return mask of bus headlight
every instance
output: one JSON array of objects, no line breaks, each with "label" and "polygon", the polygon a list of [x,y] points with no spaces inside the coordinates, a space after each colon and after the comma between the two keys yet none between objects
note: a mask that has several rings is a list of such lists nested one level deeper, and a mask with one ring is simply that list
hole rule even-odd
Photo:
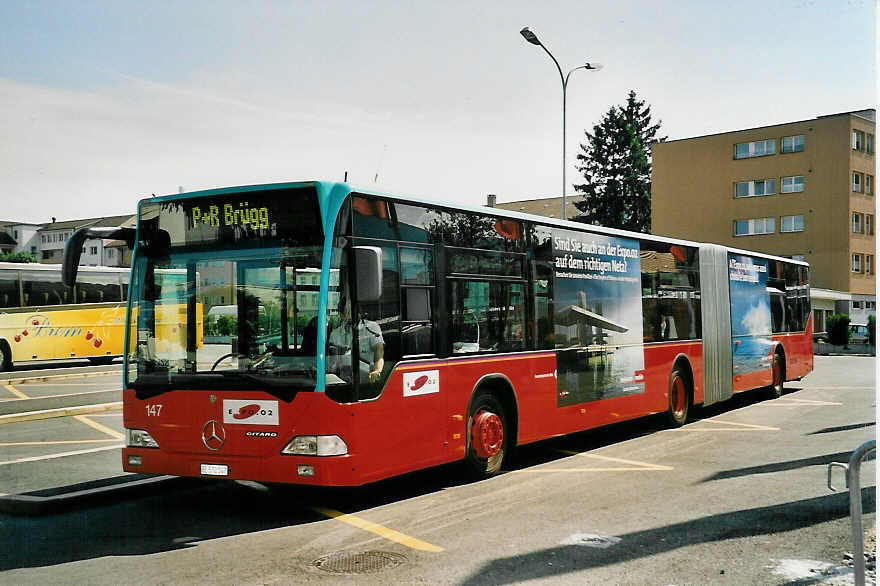
[{"label": "bus headlight", "polygon": [[295,455],[330,456],[347,455],[348,451],[346,443],[338,435],[312,435],[310,436],[297,436],[290,441],[282,451],[282,454]]},{"label": "bus headlight", "polygon": [[147,431],[136,429],[126,429],[126,447],[145,448],[159,448],[158,444]]}]

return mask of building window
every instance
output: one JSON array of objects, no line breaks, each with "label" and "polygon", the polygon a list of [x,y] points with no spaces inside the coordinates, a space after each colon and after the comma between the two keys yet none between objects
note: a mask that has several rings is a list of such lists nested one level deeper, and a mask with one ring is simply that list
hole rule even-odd
[{"label": "building window", "polygon": [[852,256],[852,273],[861,273],[861,254],[853,253]]},{"label": "building window", "polygon": [[862,214],[856,212],[852,212],[852,233],[862,233]]},{"label": "building window", "polygon": [[790,176],[788,177],[783,177],[782,180],[781,193],[789,193],[802,192],[804,189],[804,176]]},{"label": "building window", "polygon": [[869,195],[873,195],[873,189],[874,177],[871,175],[865,175],[864,180],[865,189],[865,193]]},{"label": "building window", "polygon": [[14,230],[14,232],[13,236],[15,240],[18,240],[18,230]]},{"label": "building window", "polygon": [[791,216],[783,216],[781,219],[781,232],[799,232],[804,230],[804,215],[793,215]]},{"label": "building window", "polygon": [[784,137],[782,140],[782,153],[787,153],[800,152],[804,150],[805,139],[804,135],[798,135],[796,136]]},{"label": "building window", "polygon": [[865,255],[865,270],[866,274],[873,274],[873,255]]},{"label": "building window", "polygon": [[857,130],[852,130],[852,150],[863,151],[864,149],[865,141],[865,137],[864,132]]},{"label": "building window", "polygon": [[874,235],[874,216],[871,214],[865,214],[865,234],[870,235]]},{"label": "building window", "polygon": [[89,249],[89,254],[94,255],[96,255],[98,252],[98,247],[96,246],[91,246]]},{"label": "building window", "polygon": [[852,309],[857,310],[855,309],[860,310],[862,307],[862,302],[859,300],[853,300],[852,303]]},{"label": "building window", "polygon": [[737,236],[765,234],[770,234],[775,232],[775,218],[761,218],[742,220],[736,220],[734,223],[734,235]]},{"label": "building window", "polygon": [[869,133],[866,136],[866,152],[869,154],[874,154],[874,135]]},{"label": "building window", "polygon": [[776,186],[776,179],[765,179],[763,180],[758,180],[739,182],[735,183],[735,197],[748,197],[761,196],[775,194]]},{"label": "building window", "polygon": [[30,249],[31,254],[36,254],[37,252],[37,247],[35,246],[31,246]]},{"label": "building window", "polygon": [[869,310],[874,309],[876,309],[876,302],[874,301],[865,301],[865,309]]},{"label": "building window", "polygon": [[52,251],[43,251],[42,253],[42,257],[44,260],[53,258],[52,257]]},{"label": "building window", "polygon": [[735,159],[741,159],[771,155],[775,154],[776,142],[775,138],[758,141],[735,144]]},{"label": "building window", "polygon": [[854,192],[862,192],[862,174],[857,172],[853,172],[853,188],[852,188]]}]

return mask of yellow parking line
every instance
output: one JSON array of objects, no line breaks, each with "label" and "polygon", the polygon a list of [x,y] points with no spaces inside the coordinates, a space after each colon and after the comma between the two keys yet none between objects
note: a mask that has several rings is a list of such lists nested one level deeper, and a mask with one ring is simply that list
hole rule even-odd
[{"label": "yellow parking line", "polygon": [[27,400],[34,401],[52,398],[73,397],[82,397],[86,395],[106,393],[118,390],[116,389],[104,389],[106,390],[87,391],[68,393],[50,395],[32,396],[24,396],[22,392],[22,397],[5,399],[0,399],[4,401],[9,400]]},{"label": "yellow parking line", "polygon": [[764,405],[771,406],[781,406],[785,407],[790,406],[842,406],[844,403],[803,399],[797,398],[778,398],[777,400],[764,403]]},{"label": "yellow parking line", "polygon": [[70,456],[93,453],[105,451],[122,448],[124,444],[116,444],[104,447],[51,454],[43,456],[30,457],[7,461],[0,461],[0,466],[10,465],[14,464],[40,461]]},{"label": "yellow parking line", "polygon": [[43,410],[4,415],[0,415],[0,425],[12,423],[78,415],[89,414],[100,412],[119,410],[122,406],[122,402],[117,402],[82,406]]},{"label": "yellow parking line", "polygon": [[108,435],[116,440],[121,440],[125,438],[124,434],[91,420],[84,415],[77,415],[73,418],[99,431]]},{"label": "yellow parking line", "polygon": [[345,514],[334,510],[321,507],[312,507],[312,510],[326,516],[340,521],[358,528],[372,533],[394,542],[416,550],[432,552],[441,552],[446,550],[442,548],[377,524],[360,518],[353,515]]},{"label": "yellow parking line", "polygon": [[626,464],[629,466],[613,466],[586,468],[571,468],[537,467],[510,471],[516,473],[544,473],[567,472],[611,472],[634,471],[666,471],[673,470],[673,467],[600,455],[596,454],[563,450],[556,451],[570,455],[591,458],[614,463]]},{"label": "yellow parking line", "polygon": [[[679,428],[668,430],[675,432],[718,432],[722,431],[727,432],[762,431],[780,431],[780,428],[768,426],[710,419],[706,419],[697,421],[690,425]],[[726,427],[704,428],[696,427],[700,423],[707,423],[732,427]]]},{"label": "yellow parking line", "polygon": [[576,472],[580,473],[585,472],[613,472],[636,471],[661,471],[667,468],[617,467],[585,468],[546,468],[536,467],[526,469],[512,470],[511,473],[569,473]]},{"label": "yellow parking line", "polygon": [[637,467],[627,469],[648,470],[672,470],[675,469],[669,466],[653,464],[637,461],[600,455],[599,454],[575,452],[561,451],[579,456],[626,464]]},{"label": "yellow parking line", "polygon": [[28,399],[29,397],[14,387],[10,384],[4,384],[3,386],[5,390],[12,394],[16,397],[20,399]]},{"label": "yellow parking line", "polygon": [[0,442],[0,447],[38,446],[51,445],[87,444],[90,443],[106,443],[118,441],[117,439],[92,439],[90,440],[63,440],[41,441],[19,442]]}]

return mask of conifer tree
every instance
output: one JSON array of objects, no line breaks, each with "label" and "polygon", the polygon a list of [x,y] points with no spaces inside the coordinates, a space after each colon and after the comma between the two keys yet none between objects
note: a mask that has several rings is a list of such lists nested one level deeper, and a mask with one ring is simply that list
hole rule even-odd
[{"label": "conifer tree", "polygon": [[650,108],[643,100],[637,100],[635,91],[630,90],[625,106],[611,106],[599,124],[594,125],[592,133],[585,131],[586,141],[580,145],[576,168],[583,175],[585,183],[573,186],[583,197],[574,204],[582,214],[572,219],[582,222],[646,233],[650,232],[651,188],[651,146],[655,143],[664,141],[667,137],[657,138],[661,123],[652,124]]}]

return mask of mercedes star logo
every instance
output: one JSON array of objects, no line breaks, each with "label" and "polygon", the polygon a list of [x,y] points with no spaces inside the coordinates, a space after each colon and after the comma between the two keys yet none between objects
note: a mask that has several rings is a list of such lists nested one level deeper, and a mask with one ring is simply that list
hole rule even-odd
[{"label": "mercedes star logo", "polygon": [[216,451],[220,450],[225,443],[226,435],[224,427],[217,420],[210,420],[204,425],[201,436],[204,444],[209,450]]}]

